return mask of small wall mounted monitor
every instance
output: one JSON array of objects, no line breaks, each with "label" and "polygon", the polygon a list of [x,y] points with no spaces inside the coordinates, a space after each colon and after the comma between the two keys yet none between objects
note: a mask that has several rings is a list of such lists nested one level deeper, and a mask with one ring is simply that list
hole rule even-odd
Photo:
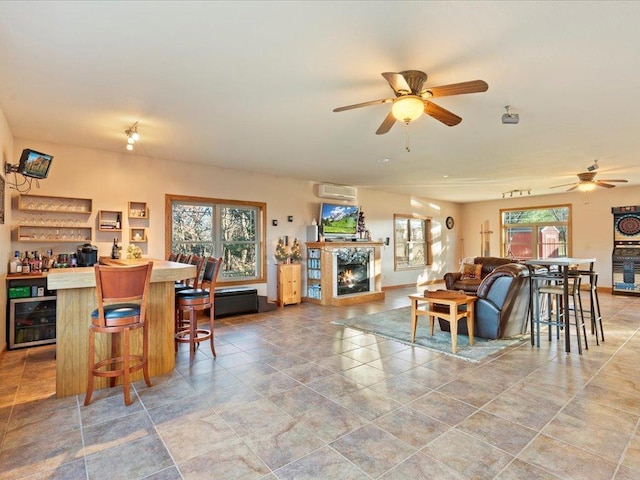
[{"label": "small wall mounted monitor", "polygon": [[40,179],[47,178],[50,167],[52,162],[53,156],[30,149],[24,149],[22,153],[18,167],[17,172],[25,176]]}]

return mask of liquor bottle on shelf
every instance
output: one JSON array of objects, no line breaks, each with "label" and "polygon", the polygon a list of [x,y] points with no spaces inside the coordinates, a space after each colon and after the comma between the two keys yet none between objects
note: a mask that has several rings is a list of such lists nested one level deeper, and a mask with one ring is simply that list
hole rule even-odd
[{"label": "liquor bottle on shelf", "polygon": [[25,252],[24,256],[22,259],[22,273],[24,274],[28,274],[30,273],[30,269],[29,256],[28,252]]},{"label": "liquor bottle on shelf", "polygon": [[19,251],[15,251],[14,256],[10,263],[9,270],[10,273],[20,273],[22,268],[22,264],[21,264]]},{"label": "liquor bottle on shelf", "polygon": [[115,229],[120,230],[121,228],[121,218],[119,212],[116,217],[116,220]]}]

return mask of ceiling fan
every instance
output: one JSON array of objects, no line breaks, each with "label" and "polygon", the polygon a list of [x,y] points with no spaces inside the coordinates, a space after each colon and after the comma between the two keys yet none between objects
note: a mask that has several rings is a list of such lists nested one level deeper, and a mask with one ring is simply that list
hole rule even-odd
[{"label": "ceiling fan", "polygon": [[381,104],[393,104],[391,110],[375,133],[380,135],[388,132],[397,120],[407,124],[421,116],[423,112],[448,126],[455,126],[461,122],[463,118],[427,100],[431,98],[481,92],[487,91],[489,85],[481,80],[477,80],[429,88],[423,87],[427,79],[427,74],[421,71],[413,70],[408,70],[397,73],[387,72],[381,73],[394,91],[395,97],[371,101],[335,108],[333,112],[340,112],[357,108]]},{"label": "ceiling fan", "polygon": [[594,170],[598,168],[597,160],[595,160],[593,165],[589,167],[587,172],[577,174],[578,178],[578,182],[570,183],[561,185],[557,185],[549,188],[557,188],[571,186],[567,191],[571,191],[577,189],[584,192],[592,191],[597,187],[614,188],[615,186],[610,183],[625,183],[629,181],[622,179],[594,180],[597,174]]}]

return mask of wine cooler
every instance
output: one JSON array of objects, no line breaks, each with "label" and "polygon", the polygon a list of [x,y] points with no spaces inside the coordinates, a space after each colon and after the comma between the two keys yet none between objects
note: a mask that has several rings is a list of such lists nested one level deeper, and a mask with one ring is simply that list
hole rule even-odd
[{"label": "wine cooler", "polygon": [[46,344],[55,343],[56,339],[56,296],[49,296],[47,297],[39,297],[12,299],[9,302],[9,348],[12,349]]}]

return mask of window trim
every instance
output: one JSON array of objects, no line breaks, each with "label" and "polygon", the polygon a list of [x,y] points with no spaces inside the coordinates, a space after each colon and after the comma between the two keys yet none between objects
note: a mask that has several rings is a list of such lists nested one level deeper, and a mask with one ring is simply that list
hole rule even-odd
[{"label": "window trim", "polygon": [[219,276],[218,283],[226,285],[241,285],[263,283],[267,283],[267,259],[266,232],[267,228],[266,221],[267,216],[266,213],[267,204],[264,202],[256,202],[195,196],[169,194],[165,194],[165,258],[167,258],[171,252],[172,224],[172,220],[171,215],[173,202],[187,202],[213,204],[224,206],[253,207],[258,209],[261,217],[258,221],[261,223],[260,228],[260,237],[258,243],[258,247],[260,251],[257,256],[260,260],[259,277],[243,280],[225,280]]},{"label": "window trim", "polygon": [[[433,263],[432,246],[432,235],[431,231],[432,221],[431,217],[415,214],[393,214],[393,226],[392,230],[393,234],[393,250],[394,272],[402,272],[423,269]],[[425,263],[420,265],[399,267],[398,265],[396,253],[396,221],[399,219],[404,219],[408,221],[414,219],[418,219],[424,221],[424,241]]]},{"label": "window trim", "polygon": [[[504,258],[508,256],[507,248],[506,229],[503,220],[505,212],[535,210],[545,210],[563,208],[568,208],[568,218],[566,223],[567,231],[567,257],[572,257],[572,241],[573,229],[572,225],[573,219],[572,208],[572,204],[553,204],[551,205],[541,205],[528,207],[508,208],[499,209],[500,237],[500,250]],[[538,243],[537,236],[535,236],[535,243],[532,244],[532,252],[535,252],[536,258],[537,260],[538,250]],[[565,226],[565,222],[550,222],[545,224],[550,226],[557,225]],[[539,223],[521,224],[527,226],[539,226]],[[508,224],[512,225],[516,224]]]}]

